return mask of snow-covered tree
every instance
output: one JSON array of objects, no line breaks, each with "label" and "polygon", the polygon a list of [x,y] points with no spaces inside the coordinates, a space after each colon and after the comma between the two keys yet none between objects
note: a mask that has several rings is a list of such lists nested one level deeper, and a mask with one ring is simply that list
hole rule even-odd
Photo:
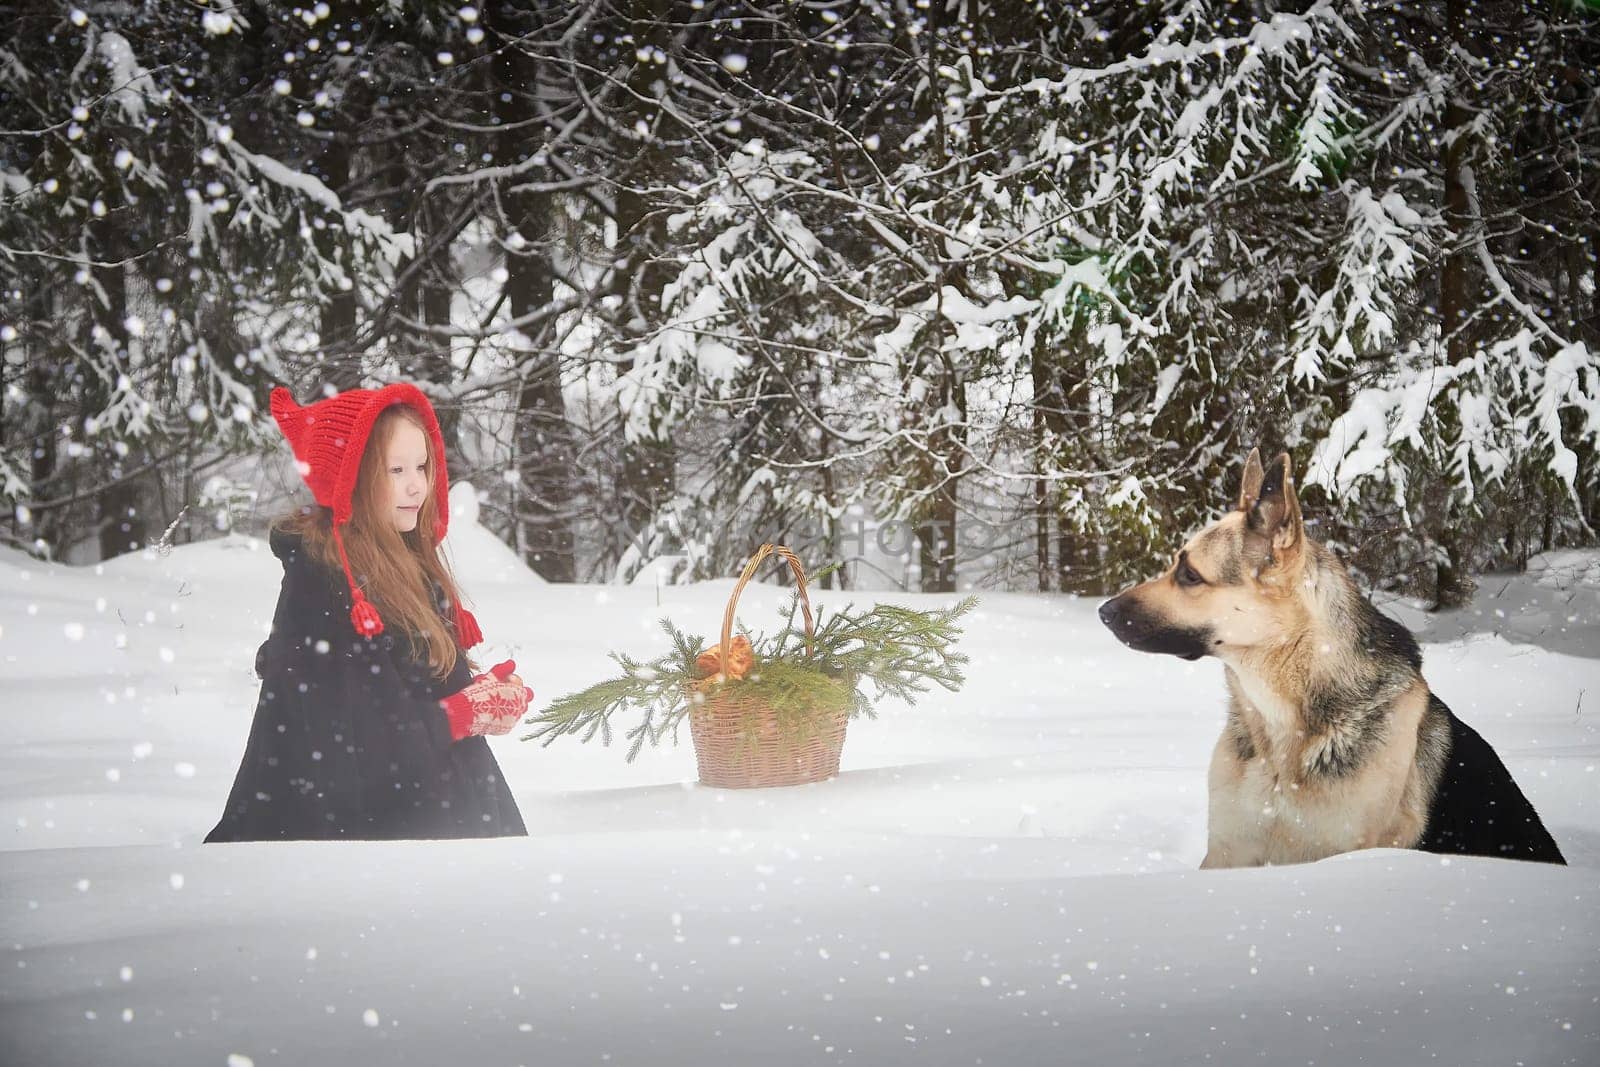
[{"label": "snow-covered tree", "polygon": [[286,380],[304,391],[402,375],[425,382],[451,431],[452,469],[483,486],[486,520],[549,578],[628,577],[655,555],[683,555],[686,575],[725,573],[758,540],[818,532],[817,556],[851,555],[838,526],[850,510],[915,531],[906,564],[928,590],[979,580],[1094,593],[1146,573],[1233,494],[1237,460],[1253,445],[1292,451],[1323,533],[1366,571],[1451,603],[1471,572],[1581,537],[1600,523],[1596,177],[1597,19],[1578,3],[1531,14],[1517,4],[1089,2],[1067,8],[1005,0],[832,2],[278,5],[215,1],[18,14],[5,55],[0,268],[6,270],[4,483],[14,537],[58,552],[98,515],[108,553],[145,538],[139,509],[168,521],[212,463],[252,446],[266,385]]}]

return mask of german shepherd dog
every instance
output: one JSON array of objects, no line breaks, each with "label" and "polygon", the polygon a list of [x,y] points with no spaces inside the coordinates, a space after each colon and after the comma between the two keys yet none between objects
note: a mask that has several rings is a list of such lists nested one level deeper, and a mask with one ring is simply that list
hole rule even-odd
[{"label": "german shepherd dog", "polygon": [[1559,848],[1493,749],[1432,693],[1422,676],[1420,647],[1408,629],[1371,606],[1334,553],[1306,536],[1287,453],[1264,470],[1257,450],[1246,461],[1237,509],[1190,538],[1165,574],[1120,593],[1099,607],[1100,618],[1122,642],[1137,651],[1222,660],[1229,700],[1226,724],[1211,758],[1208,780],[1208,849],[1202,869],[1306,862],[1360,848],[1393,847],[1565,863]]}]

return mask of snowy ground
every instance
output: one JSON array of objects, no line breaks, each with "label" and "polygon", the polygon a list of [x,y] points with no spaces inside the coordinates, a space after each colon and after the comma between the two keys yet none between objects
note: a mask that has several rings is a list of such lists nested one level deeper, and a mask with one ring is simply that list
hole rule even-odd
[{"label": "snowy ground", "polygon": [[[970,685],[851,726],[839,780],[799,789],[735,792],[696,787],[689,739],[626,764],[619,749],[495,741],[532,837],[484,842],[198,846],[219,812],[245,739],[256,691],[251,661],[272,609],[279,569],[263,543],[235,538],[82,570],[46,565],[0,549],[0,1064],[696,1064],[1318,1063],[1596,1064],[1600,1051],[1600,555],[1557,554],[1527,576],[1486,580],[1472,611],[1440,619],[1388,604],[1425,636],[1429,680],[1446,701],[1496,745],[1573,863],[1570,869],[1379,850],[1301,867],[1204,873],[1204,768],[1222,716],[1220,666],[1138,656],[1116,645],[1085,600],[990,594],[969,627]],[[585,685],[607,671],[606,648],[654,653],[662,613],[700,633],[714,629],[732,582],[666,588],[544,586],[463,515],[452,535],[459,572],[498,655],[512,652],[541,699]],[[757,627],[773,622],[785,591],[769,585],[747,591],[740,616]]]}]

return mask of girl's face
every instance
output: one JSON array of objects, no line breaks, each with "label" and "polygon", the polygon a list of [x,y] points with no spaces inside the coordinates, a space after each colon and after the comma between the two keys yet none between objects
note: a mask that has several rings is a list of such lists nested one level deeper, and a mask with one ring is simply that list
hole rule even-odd
[{"label": "girl's face", "polygon": [[404,534],[417,528],[422,505],[428,498],[432,482],[427,441],[423,431],[407,419],[398,419],[384,450],[384,486],[386,490],[384,513],[389,516],[395,530]]}]

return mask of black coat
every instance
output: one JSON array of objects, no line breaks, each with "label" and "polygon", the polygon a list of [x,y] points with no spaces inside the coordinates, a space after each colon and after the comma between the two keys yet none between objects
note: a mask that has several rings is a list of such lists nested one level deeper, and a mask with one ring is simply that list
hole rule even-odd
[{"label": "black coat", "polygon": [[465,687],[472,680],[463,655],[445,680],[434,679],[426,663],[412,660],[409,639],[392,627],[372,640],[355,634],[349,619],[351,598],[342,573],[316,563],[296,536],[274,530],[270,544],[285,570],[270,637],[259,649],[255,667],[263,682],[248,743],[222,818],[206,842],[282,839],[396,839],[522,836],[527,830],[485,739],[474,736],[453,743],[440,699]]}]

